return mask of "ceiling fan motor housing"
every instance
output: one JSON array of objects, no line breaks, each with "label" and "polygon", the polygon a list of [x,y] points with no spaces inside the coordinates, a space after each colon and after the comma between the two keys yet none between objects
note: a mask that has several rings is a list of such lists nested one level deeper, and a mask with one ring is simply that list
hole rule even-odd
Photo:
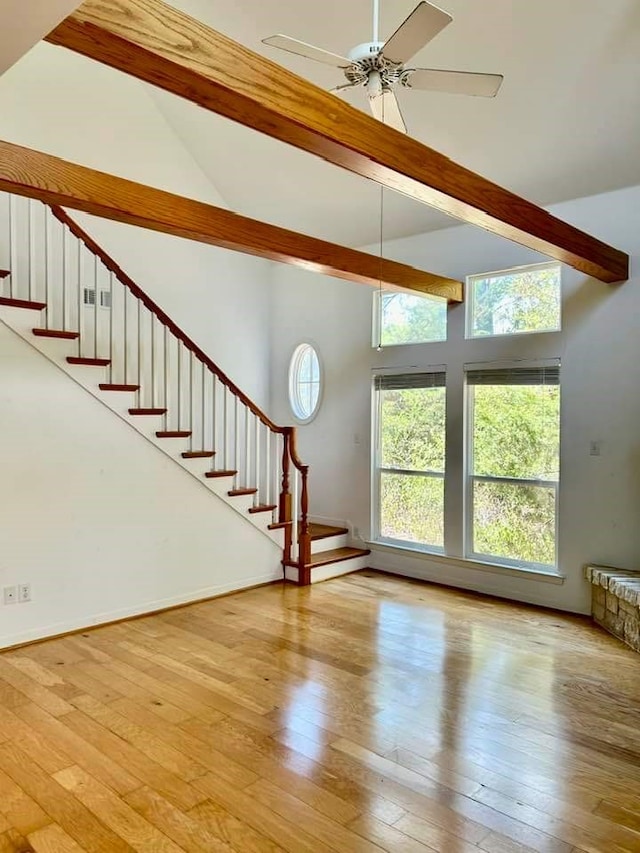
[{"label": "ceiling fan motor housing", "polygon": [[384,57],[381,52],[385,42],[366,42],[358,45],[349,51],[348,57],[351,61],[351,65],[344,69],[345,76],[349,82],[355,85],[359,84],[367,85],[370,73],[375,72],[379,74],[382,90],[388,89],[398,83],[403,72],[403,65],[399,63],[394,63]]}]

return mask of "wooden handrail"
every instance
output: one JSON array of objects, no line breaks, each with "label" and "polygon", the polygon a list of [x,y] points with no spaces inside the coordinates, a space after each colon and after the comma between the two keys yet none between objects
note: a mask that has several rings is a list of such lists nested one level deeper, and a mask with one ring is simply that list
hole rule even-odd
[{"label": "wooden handrail", "polygon": [[309,468],[303,464],[298,454],[297,447],[297,433],[295,427],[288,427],[290,435],[290,452],[291,460],[296,468],[302,473],[305,467]]},{"label": "wooden handrail", "polygon": [[292,428],[278,426],[245,394],[233,382],[207,355],[121,268],[66,212],[63,208],[57,205],[50,205],[53,215],[75,235],[116,277],[133,295],[141,301],[150,312],[208,368],[254,415],[273,432],[284,435]]}]

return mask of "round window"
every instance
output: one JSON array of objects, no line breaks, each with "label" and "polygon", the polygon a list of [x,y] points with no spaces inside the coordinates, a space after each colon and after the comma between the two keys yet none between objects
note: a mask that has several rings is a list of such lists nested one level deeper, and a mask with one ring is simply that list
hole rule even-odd
[{"label": "round window", "polygon": [[312,344],[304,343],[296,347],[290,363],[289,374],[289,397],[291,408],[296,419],[301,422],[310,422],[316,414],[319,407],[321,390],[321,369],[318,355]]}]

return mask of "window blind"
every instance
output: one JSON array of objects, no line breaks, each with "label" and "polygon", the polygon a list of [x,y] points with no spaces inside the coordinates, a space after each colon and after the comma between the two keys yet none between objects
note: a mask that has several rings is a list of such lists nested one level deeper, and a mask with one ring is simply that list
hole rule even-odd
[{"label": "window blind", "polygon": [[548,366],[547,367],[513,368],[486,368],[466,371],[467,384],[472,385],[560,385],[560,366]]},{"label": "window blind", "polygon": [[443,370],[436,372],[413,373],[403,374],[384,374],[375,376],[374,383],[376,390],[392,390],[415,389],[441,387],[446,387],[446,374]]}]

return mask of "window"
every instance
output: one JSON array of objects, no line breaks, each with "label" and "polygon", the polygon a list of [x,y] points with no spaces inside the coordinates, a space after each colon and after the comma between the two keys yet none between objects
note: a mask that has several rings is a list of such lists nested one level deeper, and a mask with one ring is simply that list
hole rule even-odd
[{"label": "window", "polygon": [[557,331],[561,325],[561,273],[559,264],[551,263],[520,268],[497,273],[472,276],[467,279],[468,312],[467,323],[467,338],[540,332]]},{"label": "window", "polygon": [[381,375],[375,378],[377,429],[375,479],[377,536],[381,541],[407,543],[429,550],[443,552],[444,541],[445,412],[445,372]]},{"label": "window", "polygon": [[373,345],[391,346],[401,344],[405,344],[440,341],[447,340],[447,300],[401,292],[388,292],[374,293],[374,324]]},{"label": "window", "polygon": [[295,349],[290,363],[289,374],[289,398],[292,411],[297,420],[304,423],[311,421],[315,416],[319,407],[321,392],[321,371],[318,353],[310,343],[302,343]]},{"label": "window", "polygon": [[469,437],[467,515],[468,533],[467,548],[472,558],[518,566],[557,566],[556,537],[559,476],[560,387],[558,366],[538,368],[482,369],[467,370]]}]

